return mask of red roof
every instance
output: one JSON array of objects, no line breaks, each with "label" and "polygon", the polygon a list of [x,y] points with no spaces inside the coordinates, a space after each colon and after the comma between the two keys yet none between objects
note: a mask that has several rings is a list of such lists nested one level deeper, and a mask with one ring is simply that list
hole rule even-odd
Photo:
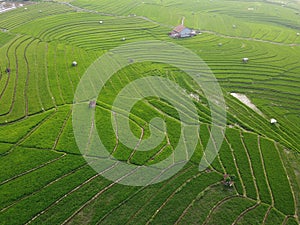
[{"label": "red roof", "polygon": [[184,25],[180,25],[176,27],[172,30],[175,32],[179,33],[183,31],[186,27]]},{"label": "red roof", "polygon": [[229,178],[230,176],[228,174],[224,174],[223,177],[225,179]]}]

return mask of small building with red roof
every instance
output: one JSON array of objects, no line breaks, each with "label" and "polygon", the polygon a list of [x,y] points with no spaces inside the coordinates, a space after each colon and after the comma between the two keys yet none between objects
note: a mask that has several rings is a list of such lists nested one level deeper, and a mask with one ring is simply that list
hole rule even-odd
[{"label": "small building with red roof", "polygon": [[169,32],[169,36],[173,38],[180,38],[191,37],[196,35],[196,32],[193,30],[184,26],[183,24],[176,26],[170,34]]}]

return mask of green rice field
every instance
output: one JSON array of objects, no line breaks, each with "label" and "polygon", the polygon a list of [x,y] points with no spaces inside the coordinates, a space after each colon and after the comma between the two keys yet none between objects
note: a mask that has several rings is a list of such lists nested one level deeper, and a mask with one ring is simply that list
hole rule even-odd
[{"label": "green rice field", "polygon": [[[269,224],[300,225],[300,7],[299,0],[282,1],[272,0],[101,0],[54,0],[50,1],[33,1],[23,6],[0,14],[0,225],[37,224],[171,224],[240,225]],[[205,62],[218,81],[226,104],[226,129],[217,128],[225,136],[218,155],[206,170],[199,171],[199,164],[211,139],[216,146],[217,141],[213,138],[212,114],[206,96],[194,80],[177,67],[157,62],[134,62],[115,73],[105,84],[96,100],[95,113],[95,123],[99,136],[109,155],[122,162],[138,166],[154,165],[173,155],[181,135],[181,123],[179,114],[171,103],[161,98],[153,97],[141,99],[132,108],[128,121],[132,134],[140,141],[147,140],[151,135],[151,120],[157,116],[165,121],[166,129],[162,142],[150,151],[138,151],[125,145],[120,139],[114,123],[117,119],[113,106],[115,99],[124,87],[138,79],[156,76],[173,81],[186,91],[197,110],[199,130],[195,151],[186,164],[180,171],[161,182],[145,186],[124,185],[110,180],[95,171],[84,158],[75,137],[73,123],[74,95],[82,77],[95,60],[118,47],[142,41],[156,41],[169,42],[187,48]],[[190,38],[172,39],[167,35],[174,27],[180,24],[184,16],[185,26],[200,31],[198,35]],[[233,97],[232,92],[246,96],[258,110]],[[234,176],[233,187],[226,187],[223,181],[225,173]],[[165,59],[177,59],[175,55],[164,55]],[[248,63],[241,62],[244,57],[250,58]],[[136,49],[130,49],[127,54],[134,54]],[[276,124],[269,123],[272,118],[277,120]],[[77,62],[78,66],[72,66],[73,61]],[[186,60],[186,67],[192,63]]]}]

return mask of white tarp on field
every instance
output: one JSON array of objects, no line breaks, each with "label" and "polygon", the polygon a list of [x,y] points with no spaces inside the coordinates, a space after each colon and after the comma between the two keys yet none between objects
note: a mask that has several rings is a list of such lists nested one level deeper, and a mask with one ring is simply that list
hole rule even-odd
[{"label": "white tarp on field", "polygon": [[231,95],[247,106],[259,114],[263,116],[263,114],[251,101],[246,95],[238,93],[231,93]]}]

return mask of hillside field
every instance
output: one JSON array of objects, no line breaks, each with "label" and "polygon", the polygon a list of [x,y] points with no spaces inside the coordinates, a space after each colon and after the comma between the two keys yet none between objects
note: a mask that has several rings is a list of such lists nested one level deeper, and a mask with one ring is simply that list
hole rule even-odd
[{"label": "hillside field", "polygon": [[[220,225],[235,224],[296,225],[300,223],[300,1],[254,0],[55,0],[51,1],[34,1],[0,14],[0,225],[35,224],[191,224]],[[137,80],[154,76],[174,82],[183,89],[196,108],[196,112],[183,105],[184,112],[198,118],[197,124],[199,132],[190,134],[196,136],[196,148],[191,156],[188,146],[190,136],[183,137],[186,150],[182,157],[189,159],[182,169],[162,182],[144,186],[131,186],[109,180],[103,174],[112,172],[115,167],[110,167],[102,173],[96,172],[90,164],[99,160],[93,153],[96,147],[92,146],[94,136],[90,133],[86,151],[80,149],[75,136],[73,120],[77,87],[91,65],[100,57],[123,45],[147,41],[169,42],[188,49],[202,59],[218,81],[226,104],[226,118],[219,115],[219,120],[226,119],[226,130],[213,125],[212,111],[206,95],[192,77],[178,67],[158,62],[141,62],[130,59],[128,65],[111,76],[95,100],[95,109],[89,108],[90,98],[85,103],[87,113],[94,111],[95,120],[88,129],[97,130],[100,138],[110,157],[127,164],[138,166],[152,166],[170,157],[176,158],[176,147],[181,143],[182,127],[181,115],[169,101],[153,96],[138,100],[131,109],[128,120],[130,131],[137,141],[132,148],[122,142],[118,120],[127,115],[114,109],[115,99],[124,88]],[[207,157],[205,149],[211,144],[217,150],[218,144],[214,132],[220,132],[224,137],[217,156],[207,169],[199,170],[200,160]],[[183,17],[185,26],[201,32],[194,38],[172,39],[167,34],[181,22]],[[138,151],[139,144],[152,138],[151,132],[156,129],[163,135],[162,142],[148,151]],[[183,52],[161,55],[166,61],[181,59],[184,67],[192,64]],[[165,120],[165,132],[151,125],[155,117]],[[252,108],[236,98],[231,93],[237,93],[247,97],[256,108]],[[223,180],[226,173],[234,178],[233,187],[225,187]],[[137,54],[138,50],[134,47],[125,51],[130,55]],[[130,175],[120,170],[120,181]],[[162,85],[157,87],[149,86],[154,93],[157,88],[167,88]],[[105,75],[99,72],[99,81],[103,81]],[[171,95],[178,96],[180,91],[172,90]],[[248,63],[241,62],[244,57],[249,59]],[[277,120],[276,124],[269,123],[272,118]],[[114,66],[113,62],[107,62],[107,67]],[[93,162],[86,160],[89,156]]]}]

